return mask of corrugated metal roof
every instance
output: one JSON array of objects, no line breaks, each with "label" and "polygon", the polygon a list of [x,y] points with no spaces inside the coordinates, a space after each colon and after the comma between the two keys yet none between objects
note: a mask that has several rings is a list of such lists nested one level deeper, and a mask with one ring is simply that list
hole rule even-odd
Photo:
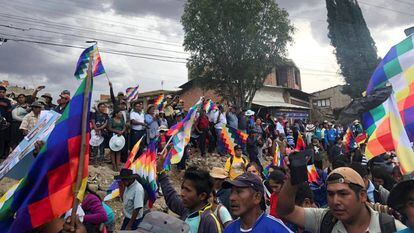
[{"label": "corrugated metal roof", "polygon": [[252,101],[253,104],[258,105],[265,107],[274,107],[289,108],[306,109],[310,109],[307,107],[305,107],[288,103],[283,102],[271,101]]}]

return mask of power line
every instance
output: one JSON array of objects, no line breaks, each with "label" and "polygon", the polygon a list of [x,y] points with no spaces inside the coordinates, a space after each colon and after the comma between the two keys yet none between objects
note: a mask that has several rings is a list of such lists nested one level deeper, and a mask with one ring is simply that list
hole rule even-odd
[{"label": "power line", "polygon": [[[178,57],[166,56],[157,54],[139,53],[126,51],[114,50],[107,49],[104,51],[108,51],[116,53],[121,53],[138,55],[143,56],[153,56],[163,58],[179,60],[184,60],[187,58]],[[59,44],[58,42],[48,41],[37,41],[35,42],[44,43],[49,43],[50,45],[54,44],[55,45]],[[11,36],[15,38],[14,39],[23,39],[18,37],[18,35],[6,34],[3,33],[3,35],[7,36]],[[75,46],[75,47],[79,47],[84,48],[80,46]],[[27,40],[26,38],[22,38],[25,40]]]},{"label": "power line", "polygon": [[412,6],[414,6],[414,4],[412,3],[401,0],[393,0],[396,2],[406,4]]},{"label": "power line", "polygon": [[[154,31],[140,29],[140,27],[136,25],[118,21],[112,20],[106,18],[104,23],[100,20],[103,20],[100,18],[91,16],[85,17],[79,15],[75,17],[69,14],[68,12],[55,9],[44,5],[40,7],[37,5],[32,4],[25,1],[24,3],[20,2],[15,2],[19,0],[15,0],[15,1],[8,2],[8,4],[13,4],[17,5],[21,8],[25,8],[30,10],[35,9],[57,15],[63,16],[67,18],[71,18],[83,21],[90,22],[94,22],[108,26],[108,22],[109,23],[121,26],[122,27],[126,27],[131,28],[135,30],[145,32],[154,33]],[[139,18],[135,20],[142,21],[153,22],[155,21],[151,20]],[[63,2],[58,4],[62,7],[62,3],[66,3],[67,2]],[[46,3],[42,1],[43,5],[44,4]],[[51,3],[47,3],[45,4],[49,4]]]},{"label": "power line", "polygon": [[4,13],[5,12],[0,12],[0,18],[4,18],[9,21],[10,19],[20,21],[27,24],[28,23],[44,25],[50,27],[54,27],[58,29],[66,29],[73,30],[96,33],[104,35],[115,36],[120,38],[151,43],[162,44],[166,45],[173,46],[181,47],[181,45],[174,43],[162,41],[155,40],[151,40],[143,38],[138,37],[135,35],[127,33],[115,33],[111,31],[103,30],[98,30],[86,27],[80,27],[72,25],[61,23],[55,23],[50,21],[27,17]]},{"label": "power line", "polygon": [[[149,57],[150,56],[155,56],[153,55],[148,55],[136,53],[132,53],[123,51],[109,50],[100,50],[101,53],[105,53],[109,54],[120,55],[130,57],[140,58],[144,59],[160,61],[166,62],[187,64],[186,63],[185,61],[172,60],[162,59],[163,58]],[[25,39],[11,38],[4,38],[10,41],[21,42],[31,43],[44,45],[61,47],[72,48],[81,49],[85,49],[85,47],[76,45],[65,44],[59,43],[50,42],[42,41],[29,40]]]},{"label": "power line", "polygon": [[369,6],[374,7],[381,9],[390,11],[401,14],[409,16],[414,16],[414,14],[410,14],[410,13],[397,10],[390,8],[389,8],[382,6],[369,3],[361,1],[358,2],[361,3],[361,4]]},{"label": "power line", "polygon": [[188,55],[188,53],[174,50],[158,48],[154,47],[138,45],[133,44],[129,43],[121,42],[94,37],[88,37],[80,35],[55,31],[44,29],[31,27],[26,29],[10,25],[6,25],[0,24],[0,27],[4,27],[8,28],[23,31],[25,32],[30,31],[34,31],[32,30],[38,31],[56,34],[68,36],[93,40],[97,41],[110,43],[118,45],[124,45],[133,47],[149,49],[162,51],[166,52],[170,52],[184,54]]}]

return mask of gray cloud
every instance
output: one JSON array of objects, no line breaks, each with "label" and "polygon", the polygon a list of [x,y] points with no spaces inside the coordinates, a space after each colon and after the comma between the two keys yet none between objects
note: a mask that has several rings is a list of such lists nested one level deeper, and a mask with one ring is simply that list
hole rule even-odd
[{"label": "gray cloud", "polygon": [[185,1],[183,0],[123,0],[121,1],[117,0],[113,0],[111,6],[113,10],[117,13],[122,15],[145,16],[156,16],[162,18],[167,18],[175,20],[179,20],[183,12],[183,8]]}]

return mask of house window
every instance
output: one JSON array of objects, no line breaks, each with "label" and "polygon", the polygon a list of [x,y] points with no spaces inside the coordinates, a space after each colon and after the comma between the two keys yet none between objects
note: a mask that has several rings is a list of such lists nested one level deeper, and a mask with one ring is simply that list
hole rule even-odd
[{"label": "house window", "polygon": [[316,106],[321,107],[329,107],[331,105],[330,100],[331,99],[322,99],[320,100],[314,100],[313,104]]}]

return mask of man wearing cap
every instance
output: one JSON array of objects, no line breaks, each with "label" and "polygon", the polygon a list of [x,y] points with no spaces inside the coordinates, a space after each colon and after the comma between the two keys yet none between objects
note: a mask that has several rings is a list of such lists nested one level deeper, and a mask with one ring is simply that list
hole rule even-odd
[{"label": "man wearing cap", "polygon": [[119,175],[114,177],[117,180],[121,180],[121,183],[125,188],[122,198],[123,204],[123,209],[124,219],[120,230],[136,230],[143,217],[144,197],[145,195],[144,190],[141,184],[137,181],[138,175],[133,173],[131,169],[122,168]]},{"label": "man wearing cap", "polygon": [[0,123],[4,120],[5,120],[0,127],[0,158],[4,158],[8,156],[10,149],[10,124],[12,120],[12,116],[11,114],[12,108],[11,101],[7,98],[6,97],[6,93],[7,89],[5,87],[1,86],[0,87]]},{"label": "man wearing cap", "polygon": [[44,108],[46,110],[51,110],[55,108],[56,106],[56,105],[52,103],[53,98],[52,97],[50,93],[46,93],[41,96],[41,97],[45,99]]},{"label": "man wearing cap", "polygon": [[405,224],[410,228],[398,232],[405,233],[410,233],[414,231],[414,180],[408,180],[398,183],[391,191],[388,200],[388,206],[397,211],[402,215],[405,220],[406,218]]},{"label": "man wearing cap", "polygon": [[60,99],[58,101],[58,106],[56,106],[53,110],[58,113],[62,114],[64,111],[70,100],[70,94],[69,96],[68,91],[63,91],[60,95]]},{"label": "man wearing cap", "polygon": [[231,204],[231,211],[233,215],[240,218],[231,223],[225,230],[224,233],[237,233],[241,232],[258,233],[276,233],[291,232],[280,219],[277,219],[265,213],[264,188],[262,183],[258,176],[250,173],[246,173],[239,176],[234,180],[224,182],[223,187],[226,188],[231,188],[230,200]]},{"label": "man wearing cap", "polygon": [[36,101],[31,104],[31,109],[32,111],[24,117],[21,124],[19,129],[22,130],[23,135],[27,135],[34,127],[38,122],[40,114],[42,110],[43,106],[37,101]]},{"label": "man wearing cap", "polygon": [[235,156],[231,155],[227,160],[225,164],[225,170],[229,175],[230,180],[233,180],[240,175],[246,172],[246,167],[249,161],[245,158],[243,156],[242,151],[242,147],[238,145],[236,145],[235,147],[234,145]]},{"label": "man wearing cap", "polygon": [[391,216],[385,214],[379,213],[368,206],[366,201],[368,200],[364,182],[361,176],[354,170],[348,167],[339,167],[331,172],[327,179],[327,189],[328,209],[320,208],[305,208],[295,205],[295,198],[297,190],[297,185],[291,185],[290,174],[287,175],[287,180],[280,193],[277,209],[280,216],[306,230],[314,232],[393,232],[407,228]]}]

